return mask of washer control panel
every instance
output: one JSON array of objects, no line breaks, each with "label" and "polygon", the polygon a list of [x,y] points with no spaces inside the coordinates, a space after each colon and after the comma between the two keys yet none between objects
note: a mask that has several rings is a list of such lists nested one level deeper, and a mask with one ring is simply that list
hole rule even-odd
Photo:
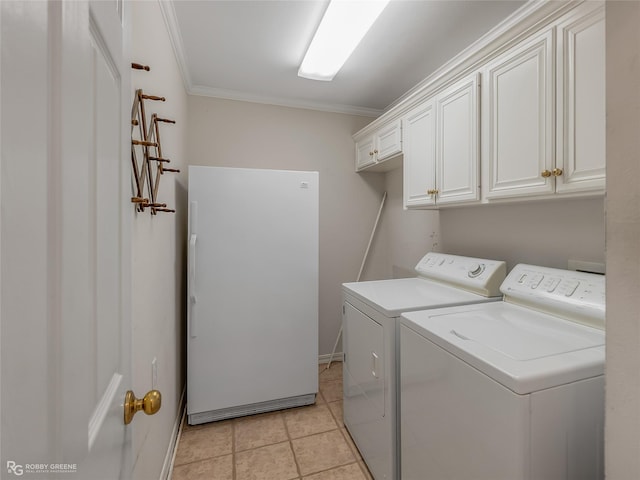
[{"label": "washer control panel", "polygon": [[605,298],[605,279],[604,275],[519,264],[509,273],[501,288],[507,301],[511,300],[517,303],[523,303],[533,307],[556,315],[579,319],[583,323],[600,328],[604,328]]},{"label": "washer control panel", "polygon": [[489,297],[501,296],[500,286],[506,275],[506,262],[500,261],[429,252],[420,261],[416,266],[415,270],[421,277],[428,278],[450,284],[463,289]]}]

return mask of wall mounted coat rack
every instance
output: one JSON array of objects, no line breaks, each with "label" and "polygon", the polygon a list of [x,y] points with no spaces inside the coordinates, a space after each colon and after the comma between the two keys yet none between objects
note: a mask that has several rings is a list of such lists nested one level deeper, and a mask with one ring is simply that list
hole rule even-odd
[{"label": "wall mounted coat rack", "polygon": [[[131,116],[131,153],[135,195],[130,200],[135,204],[137,211],[142,212],[148,207],[152,215],[162,212],[176,213],[174,209],[167,208],[167,204],[158,202],[158,194],[161,176],[167,173],[179,173],[179,169],[167,168],[171,160],[163,156],[162,150],[159,123],[175,124],[174,120],[163,118],[153,113],[148,122],[145,107],[145,101],[166,101],[164,97],[145,94],[142,89],[138,89],[135,94]],[[136,63],[132,63],[132,69],[150,71],[150,67]]]}]

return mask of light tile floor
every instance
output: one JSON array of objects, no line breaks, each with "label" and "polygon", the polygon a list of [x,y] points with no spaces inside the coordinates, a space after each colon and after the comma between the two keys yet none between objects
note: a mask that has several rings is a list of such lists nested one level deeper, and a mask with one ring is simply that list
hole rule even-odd
[{"label": "light tile floor", "polygon": [[319,383],[320,389],[315,405],[194,426],[184,425],[179,440],[172,475],[172,480],[373,480],[342,421],[342,364],[335,361],[327,371],[326,365],[319,365]]}]

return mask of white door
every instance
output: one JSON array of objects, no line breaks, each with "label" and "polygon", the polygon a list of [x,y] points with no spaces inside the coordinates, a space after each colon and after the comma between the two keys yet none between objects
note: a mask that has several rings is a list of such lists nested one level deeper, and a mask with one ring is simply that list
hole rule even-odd
[{"label": "white door", "polygon": [[436,189],[435,174],[435,116],[434,101],[432,99],[412,109],[403,120],[404,161],[403,159],[404,207],[430,206],[435,205],[435,194],[431,191]]},{"label": "white door", "polygon": [[124,50],[127,15],[122,1],[26,2],[2,1],[1,6],[1,137],[2,141],[0,237],[2,340],[2,467],[7,477],[36,478],[127,479],[131,474],[131,429],[123,423],[123,400],[130,383],[131,223],[128,115],[130,108],[129,68]]},{"label": "white door", "polygon": [[474,201],[479,199],[478,163],[479,165],[478,146],[479,111],[478,106],[478,74],[474,74],[449,88],[437,97],[436,104],[437,141],[436,158],[437,204]]},{"label": "white door", "polygon": [[485,98],[482,105],[487,105],[484,121],[486,154],[489,164],[489,173],[487,197],[492,198],[553,193],[554,189],[551,173],[554,167],[553,133],[554,107],[553,82],[554,78],[553,45],[553,30],[548,30],[507,51],[488,64],[485,71]]}]

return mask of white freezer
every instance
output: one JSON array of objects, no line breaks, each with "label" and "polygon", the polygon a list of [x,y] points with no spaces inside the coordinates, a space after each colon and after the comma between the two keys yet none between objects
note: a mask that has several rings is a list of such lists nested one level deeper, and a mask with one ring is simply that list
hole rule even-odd
[{"label": "white freezer", "polygon": [[189,423],[194,424],[294,406],[314,403],[318,387],[318,172],[306,172],[190,166],[189,174],[188,326],[187,337],[187,410]]}]

